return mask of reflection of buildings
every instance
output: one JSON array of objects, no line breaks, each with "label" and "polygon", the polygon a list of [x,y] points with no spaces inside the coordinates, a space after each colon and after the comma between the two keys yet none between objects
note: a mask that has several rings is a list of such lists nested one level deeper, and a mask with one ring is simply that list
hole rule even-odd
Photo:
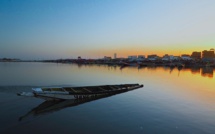
[{"label": "reflection of buildings", "polygon": [[207,67],[203,68],[202,69],[201,75],[204,77],[208,77],[213,78],[213,68]]},{"label": "reflection of buildings", "polygon": [[[213,78],[213,74],[215,70],[215,68],[211,67],[203,67],[205,68],[199,67],[191,67],[193,68],[187,67],[185,67],[180,70],[179,71],[183,70],[181,71],[184,72],[190,72],[194,75],[201,75],[202,77],[206,77]],[[172,71],[172,69],[170,69],[170,74]]]},{"label": "reflection of buildings", "polygon": [[201,68],[199,67],[185,67],[181,69],[183,72],[191,72],[193,74],[200,74],[201,70]]},{"label": "reflection of buildings", "polygon": [[191,73],[194,74],[200,74],[200,68],[191,68]]}]

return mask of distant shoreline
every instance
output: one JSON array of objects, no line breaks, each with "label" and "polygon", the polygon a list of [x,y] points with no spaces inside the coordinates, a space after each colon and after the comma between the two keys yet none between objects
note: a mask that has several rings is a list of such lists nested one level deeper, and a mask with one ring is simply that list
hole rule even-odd
[{"label": "distant shoreline", "polygon": [[0,63],[4,63],[21,62],[33,62],[50,63],[54,63],[69,64],[88,65],[102,65],[115,66],[113,67],[118,66],[121,68],[128,67],[130,66],[135,67],[135,66],[139,68],[144,67],[168,67],[172,68],[176,67],[181,68],[198,67],[199,68],[206,67],[210,67],[215,68],[215,63],[213,62],[205,62],[201,60],[195,61],[178,60],[176,61],[160,61],[162,60],[151,61],[147,60],[143,61],[128,61],[127,59],[125,60],[108,60],[110,61],[102,60],[89,60],[91,61],[83,60],[47,60],[27,60],[9,61],[0,61]]}]

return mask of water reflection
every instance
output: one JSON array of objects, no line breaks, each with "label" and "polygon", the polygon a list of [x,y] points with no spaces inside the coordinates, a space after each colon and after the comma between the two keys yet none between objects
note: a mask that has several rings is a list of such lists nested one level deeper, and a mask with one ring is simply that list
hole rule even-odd
[{"label": "water reflection", "polygon": [[194,74],[200,74],[201,70],[201,68],[199,67],[193,67],[195,68],[191,68],[191,73]]},{"label": "water reflection", "polygon": [[49,113],[56,111],[58,111],[68,107],[72,107],[76,106],[89,102],[97,100],[103,98],[108,97],[110,96],[102,96],[104,97],[90,98],[78,99],[64,100],[50,101],[46,101],[42,103],[36,107],[34,108],[26,114],[20,117],[19,120],[20,121],[21,121],[26,118],[33,116],[37,116]]},{"label": "water reflection", "polygon": [[209,67],[204,67],[206,68],[202,68],[201,76],[202,75],[204,77],[214,78],[213,77],[213,68]]},{"label": "water reflection", "polygon": [[[215,84],[213,74],[215,68],[183,68],[179,69],[175,66],[170,73],[170,67],[127,67],[120,70],[119,66],[114,67],[102,65],[84,65],[80,68],[75,64],[62,64],[40,63],[8,63],[0,64],[0,75],[1,73],[0,86],[5,85],[5,88],[0,87],[2,92],[7,92],[7,94],[1,92],[1,120],[2,130],[7,131],[4,133],[44,133],[48,131],[51,133],[62,133],[62,129],[66,132],[83,133],[163,133],[181,133],[185,132],[192,133],[209,133],[213,134],[215,131],[215,89],[214,91]],[[42,103],[40,100],[25,98],[27,99],[21,99],[17,97],[12,98],[17,92],[25,90],[30,90],[30,87],[55,85],[66,86],[85,86],[103,84],[133,83],[134,82],[145,84],[144,90],[139,90],[126,94],[97,101],[91,100],[80,100],[76,102],[72,100],[67,101],[47,102]],[[18,85],[28,86],[24,90],[22,86],[15,88]],[[102,123],[104,127],[95,127]],[[22,121],[17,123],[19,116]],[[29,115],[32,120],[29,122]],[[89,101],[94,101],[89,105]],[[75,111],[75,115],[70,113]],[[15,87],[8,87],[8,85],[13,86]],[[84,103],[88,105],[80,105]],[[95,107],[91,108],[91,104]],[[82,106],[80,107],[72,107],[74,106]],[[54,114],[49,113],[54,111]],[[48,113],[48,116],[43,115]],[[37,118],[42,116],[42,118]],[[139,131],[140,126],[141,130]]]},{"label": "water reflection", "polygon": [[[157,67],[155,66],[141,66],[143,67],[134,66],[130,67],[128,66],[120,69],[120,66],[101,65],[89,64],[85,65],[71,64],[66,64],[44,63],[0,63],[0,75],[1,73],[0,85],[26,85],[35,86],[33,85],[39,86],[62,85],[71,85],[73,86],[78,84],[83,85],[87,85],[91,83],[96,84],[99,82],[103,84],[110,84],[114,83],[118,84],[118,82],[125,79],[129,82],[131,81],[130,78],[134,77],[138,77],[141,79],[144,74],[144,76],[148,75],[146,78],[154,77],[158,75],[162,76],[163,78],[170,79],[169,77],[174,77],[175,75],[178,77],[185,77],[183,76],[190,77],[194,76],[196,77],[201,76],[203,79],[208,78],[213,78],[213,73],[215,68],[208,68],[192,67],[186,68],[188,67],[178,68],[176,67],[172,68],[164,66]],[[197,80],[202,81],[201,78]],[[123,78],[120,77],[123,76]]]},{"label": "water reflection", "polygon": [[201,74],[202,77],[206,77],[213,78],[213,76],[214,68],[208,67],[202,67],[204,68],[197,67],[193,67],[191,68],[183,68],[183,71],[189,71],[193,74]]},{"label": "water reflection", "polygon": [[[146,69],[149,70],[153,71],[160,70],[162,70],[160,69],[167,71],[168,69],[170,75],[173,71],[178,71],[178,77],[180,74],[180,72],[191,72],[193,74],[198,74],[202,76],[202,77],[206,77],[213,78],[213,73],[215,69],[215,68],[209,67],[202,67],[204,68],[200,67],[164,67],[148,66],[149,67],[143,66],[139,66],[141,67],[137,67],[138,71]],[[132,69],[136,67],[130,66],[132,67],[128,66],[123,67],[125,66],[121,67],[120,66],[120,70],[122,70],[126,68]]]}]

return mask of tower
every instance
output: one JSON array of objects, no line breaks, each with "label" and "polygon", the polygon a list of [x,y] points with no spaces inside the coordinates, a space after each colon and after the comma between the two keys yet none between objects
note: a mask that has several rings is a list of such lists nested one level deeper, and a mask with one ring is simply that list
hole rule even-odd
[{"label": "tower", "polygon": [[117,54],[115,52],[114,54],[114,59],[116,59],[117,58]]}]

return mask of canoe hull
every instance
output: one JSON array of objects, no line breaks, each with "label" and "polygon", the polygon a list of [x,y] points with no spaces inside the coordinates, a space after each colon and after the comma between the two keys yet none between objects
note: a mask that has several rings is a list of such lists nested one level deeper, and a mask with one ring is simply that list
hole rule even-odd
[{"label": "canoe hull", "polygon": [[[143,87],[143,85],[135,84],[124,84],[120,85],[110,85],[94,86],[76,87],[60,87],[42,88],[33,88],[32,91],[33,89],[32,95],[33,93],[34,97],[41,98],[47,100],[63,100],[76,99],[93,98],[111,95],[117,94],[130,91],[135,89]],[[18,95],[24,96],[26,96],[22,93]]]}]

